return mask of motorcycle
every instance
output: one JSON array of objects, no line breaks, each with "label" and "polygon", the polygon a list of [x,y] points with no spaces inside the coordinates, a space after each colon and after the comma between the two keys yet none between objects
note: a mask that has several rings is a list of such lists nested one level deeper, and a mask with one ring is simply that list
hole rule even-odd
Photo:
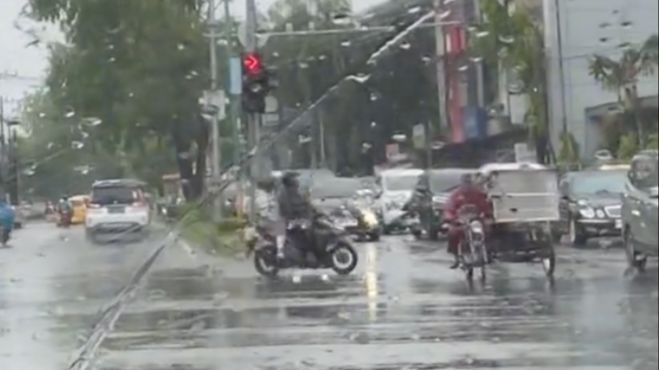
[{"label": "motorcycle", "polygon": [[[468,280],[472,281],[475,268],[480,271],[480,277],[483,282],[486,278],[486,267],[490,262],[491,258],[487,247],[486,240],[485,222],[483,216],[475,206],[469,205],[461,208],[458,212],[458,216],[455,225],[461,228],[464,235],[458,249],[459,268],[464,271]],[[448,230],[447,225],[442,228]]]},{"label": "motorcycle", "polygon": [[58,215],[58,217],[57,226],[67,228],[71,226],[71,223],[73,215],[73,210],[71,209],[67,209],[65,210],[59,210]]},{"label": "motorcycle", "polygon": [[336,226],[325,216],[316,216],[313,221],[305,220],[294,220],[287,223],[285,238],[278,238],[263,228],[256,228],[258,239],[248,244],[248,255],[253,254],[254,264],[258,273],[267,277],[274,277],[283,269],[299,268],[306,269],[317,269],[330,268],[340,275],[349,275],[357,265],[358,261],[357,253],[344,232]]}]

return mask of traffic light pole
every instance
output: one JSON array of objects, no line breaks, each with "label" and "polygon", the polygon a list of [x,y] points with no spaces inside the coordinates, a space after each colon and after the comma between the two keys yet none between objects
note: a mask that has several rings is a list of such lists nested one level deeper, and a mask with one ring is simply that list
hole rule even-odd
[{"label": "traffic light pole", "polygon": [[[255,0],[246,0],[246,30],[245,47],[247,52],[252,53],[256,51],[257,47],[257,16]],[[259,154],[257,152],[251,167],[250,188],[249,199],[250,197],[249,217],[253,222],[256,218],[256,184],[257,176],[256,172],[260,166]],[[248,113],[247,119],[250,147],[254,147],[259,143],[258,132],[259,117],[257,113]]]},{"label": "traffic light pole", "polygon": [[[210,94],[212,97],[216,94],[218,87],[217,42],[217,34],[214,25],[216,17],[216,11],[217,5],[216,0],[209,1],[209,12],[208,17],[210,25],[210,66],[211,81]],[[220,133],[218,118],[217,114],[212,114],[211,120],[212,140],[212,179],[213,187],[220,183],[221,167],[221,153],[220,142],[221,138]],[[223,203],[221,195],[213,198],[213,218],[215,222],[219,222],[222,217],[222,207]],[[212,104],[209,100],[206,104]]]}]

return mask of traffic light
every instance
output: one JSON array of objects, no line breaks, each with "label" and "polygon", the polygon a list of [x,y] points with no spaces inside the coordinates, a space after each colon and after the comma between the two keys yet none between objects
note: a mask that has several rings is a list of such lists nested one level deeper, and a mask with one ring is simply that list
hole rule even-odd
[{"label": "traffic light", "polygon": [[246,112],[253,113],[265,113],[265,99],[271,88],[269,78],[269,74],[259,53],[254,52],[252,53],[245,53],[242,58],[243,74],[243,107]]}]

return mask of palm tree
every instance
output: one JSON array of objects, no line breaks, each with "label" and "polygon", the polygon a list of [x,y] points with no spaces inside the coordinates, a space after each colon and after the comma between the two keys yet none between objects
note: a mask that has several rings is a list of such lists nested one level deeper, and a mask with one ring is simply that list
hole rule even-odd
[{"label": "palm tree", "polygon": [[627,48],[620,59],[616,60],[600,55],[594,55],[590,63],[590,75],[596,79],[606,89],[617,93],[619,101],[626,111],[633,113],[640,147],[644,148],[646,144],[645,124],[642,122],[641,107],[637,86],[639,77],[654,74],[658,61],[658,36],[655,34],[650,37],[641,45],[637,47]]}]

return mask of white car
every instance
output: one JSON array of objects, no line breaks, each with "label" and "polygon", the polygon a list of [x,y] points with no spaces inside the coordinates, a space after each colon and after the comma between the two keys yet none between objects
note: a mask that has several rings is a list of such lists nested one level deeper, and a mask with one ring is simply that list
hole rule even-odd
[{"label": "white car", "polygon": [[403,209],[407,202],[412,198],[414,190],[419,178],[425,172],[420,169],[392,169],[381,172],[376,179],[377,196],[376,207],[377,212],[380,217],[384,233],[388,233],[396,229],[406,229],[412,226],[417,220],[410,218],[406,218],[406,213]]},{"label": "white car", "polygon": [[131,239],[141,240],[146,237],[151,220],[151,210],[144,191],[145,184],[137,180],[121,179],[119,180],[105,180],[96,182],[92,187],[91,201],[87,211],[85,226],[88,238],[95,242]]}]

